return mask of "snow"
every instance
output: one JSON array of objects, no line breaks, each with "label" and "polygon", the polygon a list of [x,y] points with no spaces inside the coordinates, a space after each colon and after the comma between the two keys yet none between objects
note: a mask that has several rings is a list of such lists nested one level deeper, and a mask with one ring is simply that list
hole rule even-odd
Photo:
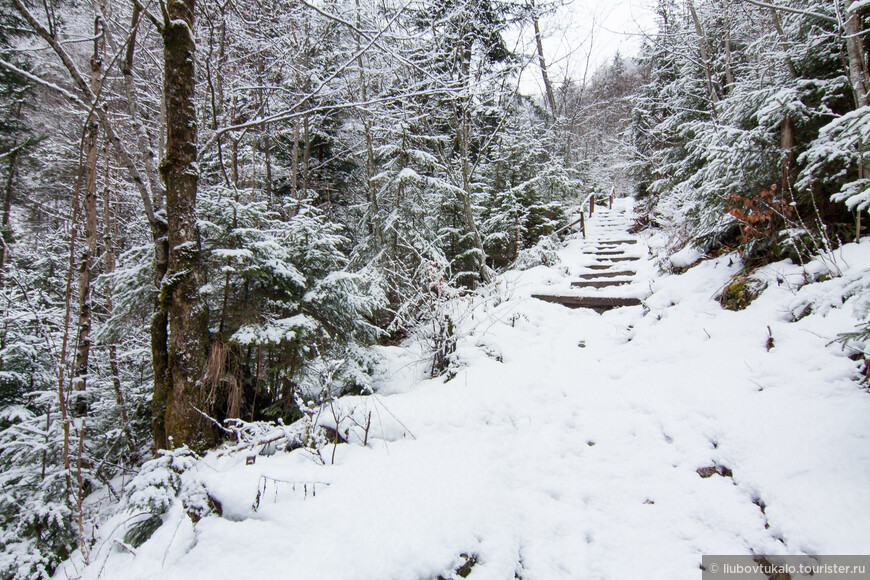
[{"label": "snow", "polygon": [[[33,417],[34,416],[33,412],[20,405],[10,405],[0,410],[0,421],[12,424],[23,422]],[[1,376],[6,373],[2,373]]]},{"label": "snow", "polygon": [[[124,579],[253,578],[365,580],[450,578],[464,561],[460,554],[476,555],[471,580],[608,578],[697,579],[702,554],[866,554],[870,523],[866,485],[870,465],[870,396],[858,383],[858,366],[833,339],[867,317],[870,280],[870,243],[851,244],[804,267],[784,262],[765,267],[753,276],[768,287],[745,311],[725,311],[714,299],[741,267],[736,254],[707,260],[679,275],[660,275],[644,242],[620,248],[637,257],[631,284],[617,289],[643,298],[644,305],[606,311],[571,310],[530,298],[535,291],[570,291],[571,278],[590,271],[592,240],[615,237],[631,215],[630,203],[618,199],[614,212],[598,211],[588,224],[589,241],[574,235],[559,252],[560,264],[502,275],[495,295],[457,302],[453,315],[459,329],[453,379],[426,378],[430,363],[420,343],[376,348],[384,362],[374,380],[375,396],[346,398],[321,414],[321,422],[354,434],[349,444],[321,448],[323,463],[308,449],[257,456],[253,465],[241,454],[211,453],[182,477],[202,485],[223,505],[223,517],[212,515],[193,525],[177,502],[164,516],[164,526],[133,554],[119,547],[99,549],[82,577]],[[372,417],[366,447],[351,417]],[[706,467],[728,468],[733,475],[702,478],[696,470]],[[672,264],[695,262],[697,257],[684,249]],[[112,542],[112,526],[101,526],[102,541]]]},{"label": "snow", "polygon": [[291,341],[300,336],[310,335],[320,326],[315,319],[303,314],[299,314],[290,317],[276,320],[261,324],[246,324],[241,326],[233,335],[230,340],[238,344],[247,345],[257,343],[265,343],[278,344],[284,341]]},{"label": "snow", "polygon": [[669,260],[672,266],[676,268],[685,268],[695,263],[703,257],[703,253],[693,246],[688,244],[687,246],[670,256]]}]

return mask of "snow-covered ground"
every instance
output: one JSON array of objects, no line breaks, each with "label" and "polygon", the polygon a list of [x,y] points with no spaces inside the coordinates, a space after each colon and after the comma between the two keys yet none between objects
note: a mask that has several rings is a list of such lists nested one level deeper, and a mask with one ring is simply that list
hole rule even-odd
[{"label": "snow-covered ground", "polygon": [[[644,298],[644,304],[599,314],[534,300],[531,293],[570,291],[570,282],[590,270],[589,241],[573,237],[560,252],[561,265],[505,274],[495,295],[454,305],[460,336],[452,378],[425,379],[430,363],[419,345],[380,348],[386,362],[377,380],[377,396],[347,398],[321,418],[351,432],[351,443],[321,449],[324,466],[306,449],[260,457],[250,466],[244,454],[208,456],[184,477],[199,480],[223,506],[223,517],[208,516],[194,525],[177,503],[164,517],[164,526],[133,554],[116,543],[125,515],[105,523],[96,534],[107,542],[92,552],[88,569],[63,568],[58,576],[119,579],[168,579],[433,580],[451,577],[473,555],[470,580],[644,579],[697,580],[702,554],[870,554],[870,394],[858,384],[859,367],[833,339],[866,318],[870,293],[870,243],[853,244],[803,268],[786,262],[766,267],[755,275],[769,286],[745,311],[725,311],[714,298],[741,267],[736,255],[707,260],[680,275],[658,274],[658,237],[645,238],[627,252],[641,256],[631,285],[599,291]],[[627,222],[631,207],[627,200],[612,212],[598,212],[589,227],[589,240],[612,238]],[[366,447],[350,415],[361,423],[372,412]],[[806,283],[833,267],[844,274],[824,282]]]}]

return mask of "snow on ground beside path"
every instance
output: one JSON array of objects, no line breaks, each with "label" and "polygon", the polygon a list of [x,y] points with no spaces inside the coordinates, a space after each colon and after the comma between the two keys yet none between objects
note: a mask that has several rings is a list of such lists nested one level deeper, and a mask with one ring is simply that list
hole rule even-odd
[{"label": "snow on ground beside path", "polygon": [[[785,262],[766,267],[754,276],[769,286],[744,312],[724,311],[713,298],[740,268],[734,255],[706,261],[680,275],[658,275],[643,243],[629,251],[642,257],[633,286],[646,288],[645,306],[620,308],[601,315],[530,299],[541,287],[564,288],[590,264],[579,251],[587,242],[574,238],[562,249],[560,266],[508,273],[501,278],[502,303],[479,302],[461,318],[455,378],[424,379],[429,367],[420,350],[381,346],[386,362],[378,381],[380,395],[343,399],[336,414],[373,412],[368,445],[348,444],[323,448],[324,467],[303,450],[259,458],[247,466],[244,457],[210,454],[188,478],[198,479],[223,505],[224,517],[209,516],[193,526],[177,505],[166,515],[163,527],[133,555],[108,545],[95,552],[84,577],[120,579],[252,578],[382,580],[449,578],[464,561],[460,553],[477,556],[469,579],[698,579],[701,554],[833,554],[870,553],[870,396],[858,383],[858,367],[833,339],[867,317],[868,302],[858,296],[842,303],[842,295],[870,286],[870,243],[850,244],[833,257],[844,276],[806,286],[807,276],[819,275],[830,261],[801,268]],[[733,476],[700,477],[698,468],[728,468]],[[266,486],[256,511],[251,507],[265,480]],[[794,322],[812,303],[814,312]]]}]

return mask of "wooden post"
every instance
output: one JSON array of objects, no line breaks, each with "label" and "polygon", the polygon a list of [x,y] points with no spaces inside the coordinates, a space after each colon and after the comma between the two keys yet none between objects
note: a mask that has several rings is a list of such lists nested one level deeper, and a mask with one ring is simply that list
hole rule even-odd
[{"label": "wooden post", "polygon": [[585,222],[584,215],[581,211],[580,223],[582,236],[585,238],[586,237]]},{"label": "wooden post", "polygon": [[595,197],[594,194],[591,196],[590,197],[590,207],[589,209],[590,213],[590,217],[594,212]]},{"label": "wooden post", "polygon": [[568,230],[575,225],[583,222],[584,216],[581,210],[580,218],[561,228],[554,233],[557,235],[559,235]]},{"label": "wooden post", "polygon": [[611,193],[609,199],[609,209],[612,210],[613,204],[613,193]]}]

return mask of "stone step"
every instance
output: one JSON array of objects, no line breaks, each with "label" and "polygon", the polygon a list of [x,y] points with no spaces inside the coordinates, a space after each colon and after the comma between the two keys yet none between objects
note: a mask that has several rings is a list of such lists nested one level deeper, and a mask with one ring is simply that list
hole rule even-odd
[{"label": "stone step", "polygon": [[624,270],[626,271],[601,272],[597,273],[580,275],[579,277],[586,280],[591,280],[601,278],[609,278],[625,276],[634,276],[636,272]]},{"label": "stone step", "polygon": [[637,244],[637,240],[633,239],[623,239],[621,240],[599,240],[597,244],[604,245],[613,245],[632,244]]},{"label": "stone step", "polygon": [[639,261],[640,259],[639,257],[635,256],[626,256],[624,257],[607,257],[606,259],[612,262],[635,261]]},{"label": "stone step", "polygon": [[598,263],[600,264],[594,264],[586,266],[585,267],[589,269],[596,270],[606,270],[611,268],[613,264],[602,264]]},{"label": "stone step", "polygon": [[625,306],[633,306],[642,304],[641,300],[637,298],[603,297],[573,296],[545,295],[533,294],[532,298],[544,301],[563,305],[569,308],[587,308],[602,312],[615,308]]},{"label": "stone step", "polygon": [[572,287],[585,288],[601,288],[624,285],[628,284],[630,280],[597,280],[595,281],[585,280],[583,281],[573,281],[571,284]]},{"label": "stone step", "polygon": [[594,255],[601,256],[625,256],[624,252],[620,250],[602,249],[597,249],[594,253]]}]

